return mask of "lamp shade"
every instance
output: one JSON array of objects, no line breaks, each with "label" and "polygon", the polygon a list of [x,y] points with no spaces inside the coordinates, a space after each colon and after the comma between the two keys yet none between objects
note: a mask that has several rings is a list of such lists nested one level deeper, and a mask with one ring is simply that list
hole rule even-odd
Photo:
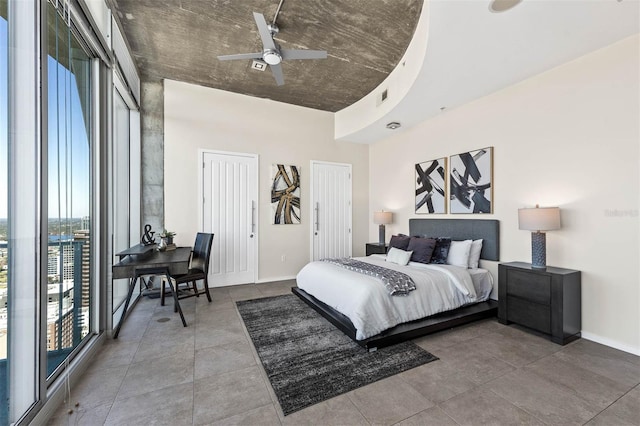
[{"label": "lamp shade", "polygon": [[374,224],[388,224],[392,223],[392,212],[389,212],[381,211],[379,212],[374,212]]},{"label": "lamp shade", "polygon": [[518,210],[519,230],[542,231],[547,231],[560,229],[560,209],[557,207],[536,207],[534,208],[523,208]]}]

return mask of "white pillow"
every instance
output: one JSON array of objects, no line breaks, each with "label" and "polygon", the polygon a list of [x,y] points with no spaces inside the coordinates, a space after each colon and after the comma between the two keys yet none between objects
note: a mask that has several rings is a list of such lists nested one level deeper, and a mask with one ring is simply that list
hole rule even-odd
[{"label": "white pillow", "polygon": [[452,241],[450,247],[447,258],[447,264],[468,268],[470,249],[471,251],[472,240],[465,240],[463,241]]},{"label": "white pillow", "polygon": [[406,251],[393,247],[391,247],[388,252],[386,257],[386,261],[398,264],[403,266],[408,264],[408,263],[411,258],[413,251]]},{"label": "white pillow", "polygon": [[477,240],[473,240],[470,251],[468,265],[469,269],[477,269],[479,265],[480,254],[482,249],[483,239],[479,239]]}]

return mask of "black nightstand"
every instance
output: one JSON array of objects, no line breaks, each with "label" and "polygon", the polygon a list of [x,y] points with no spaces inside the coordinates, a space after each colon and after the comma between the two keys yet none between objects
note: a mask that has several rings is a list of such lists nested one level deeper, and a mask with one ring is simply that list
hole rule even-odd
[{"label": "black nightstand", "polygon": [[549,335],[553,342],[564,345],[580,337],[581,327],[581,275],[580,271],[551,267],[544,269],[531,268],[531,264],[522,262],[499,263],[499,321],[504,324],[515,323]]},{"label": "black nightstand", "polygon": [[366,256],[368,256],[372,254],[386,254],[388,249],[388,244],[381,245],[380,243],[366,243]]}]

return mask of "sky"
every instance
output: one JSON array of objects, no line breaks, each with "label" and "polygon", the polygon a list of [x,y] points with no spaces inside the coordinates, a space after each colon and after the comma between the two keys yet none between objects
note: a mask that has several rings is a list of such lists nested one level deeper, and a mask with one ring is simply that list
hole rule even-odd
[{"label": "sky", "polygon": [[[48,56],[48,101],[49,121],[48,135],[49,141],[48,158],[49,178],[48,193],[49,201],[48,218],[82,217],[90,214],[90,156],[89,143],[75,77],[71,72],[50,56]],[[7,218],[8,190],[7,169],[8,164],[7,145],[8,132],[7,69],[7,21],[0,17],[0,218]]]},{"label": "sky", "polygon": [[52,58],[48,57],[49,89],[49,126],[48,130],[49,146],[48,152],[49,184],[48,200],[49,208],[49,218],[56,217],[80,217],[89,215],[90,177],[89,173],[90,155],[88,139],[75,77],[65,68]]}]

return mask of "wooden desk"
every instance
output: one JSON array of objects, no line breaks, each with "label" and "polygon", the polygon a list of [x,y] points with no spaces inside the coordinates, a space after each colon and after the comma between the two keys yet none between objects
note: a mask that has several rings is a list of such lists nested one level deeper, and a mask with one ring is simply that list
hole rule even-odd
[{"label": "wooden desk", "polygon": [[114,279],[126,278],[130,279],[128,292],[121,318],[115,330],[113,338],[117,338],[121,327],[124,321],[131,298],[139,277],[146,275],[165,275],[171,288],[175,306],[181,318],[184,327],[188,326],[180,306],[176,290],[171,279],[171,275],[184,274],[188,272],[191,248],[187,247],[181,248],[175,250],[160,252],[155,250],[155,246],[148,246],[138,245],[116,254],[121,260],[112,266],[112,274]]}]

